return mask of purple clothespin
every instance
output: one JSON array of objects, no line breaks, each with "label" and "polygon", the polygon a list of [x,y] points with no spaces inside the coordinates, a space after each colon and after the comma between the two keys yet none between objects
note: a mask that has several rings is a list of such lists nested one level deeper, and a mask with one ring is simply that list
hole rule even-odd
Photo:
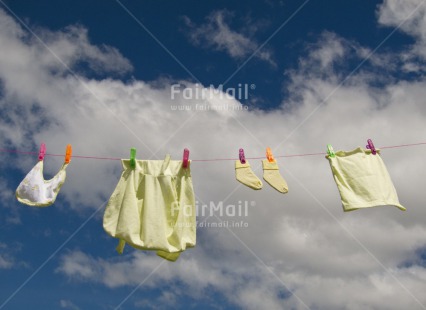
[{"label": "purple clothespin", "polygon": [[40,161],[41,160],[44,160],[45,155],[46,151],[46,147],[45,143],[41,143],[41,144],[38,157]]},{"label": "purple clothespin", "polygon": [[183,157],[183,168],[187,168],[188,166],[189,155],[189,151],[186,147],[184,150]]},{"label": "purple clothespin", "polygon": [[366,148],[370,149],[373,155],[377,155],[375,154],[377,153],[374,145],[371,139],[368,139],[367,141],[368,145],[367,143]]},{"label": "purple clothespin", "polygon": [[244,151],[241,147],[239,150],[239,157],[241,164],[245,164],[246,162],[245,158]]}]

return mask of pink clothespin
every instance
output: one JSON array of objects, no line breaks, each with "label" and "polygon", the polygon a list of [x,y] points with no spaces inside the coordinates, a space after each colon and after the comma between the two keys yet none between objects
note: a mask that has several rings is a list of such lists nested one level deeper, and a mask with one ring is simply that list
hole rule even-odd
[{"label": "pink clothespin", "polygon": [[368,139],[367,141],[368,145],[367,143],[366,148],[370,149],[373,155],[377,155],[375,154],[377,153],[374,145],[371,139]]},{"label": "pink clothespin", "polygon": [[187,168],[188,166],[189,154],[189,150],[186,148],[185,147],[183,154],[183,168]]},{"label": "pink clothespin", "polygon": [[244,151],[241,147],[239,150],[239,159],[241,163],[241,164],[245,164],[246,163]]},{"label": "pink clothespin", "polygon": [[45,155],[46,151],[46,147],[45,143],[41,143],[41,144],[38,157],[40,161],[44,160]]},{"label": "pink clothespin", "polygon": [[68,144],[66,148],[65,163],[68,163],[66,164],[70,163],[72,154],[72,148],[71,144]]}]

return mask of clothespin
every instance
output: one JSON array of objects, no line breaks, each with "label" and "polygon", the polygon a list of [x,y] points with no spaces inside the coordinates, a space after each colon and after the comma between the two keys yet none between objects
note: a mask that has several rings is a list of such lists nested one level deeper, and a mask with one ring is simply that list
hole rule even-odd
[{"label": "clothespin", "polygon": [[328,143],[327,148],[327,152],[329,156],[330,157],[334,158],[335,157],[335,153],[333,148],[330,143],[329,145]]},{"label": "clothespin", "polygon": [[132,169],[133,167],[133,170],[136,166],[136,148],[131,148],[130,153],[130,165]]},{"label": "clothespin", "polygon": [[41,143],[41,144],[38,157],[40,161],[44,160],[45,155],[46,151],[46,147],[45,143]]},{"label": "clothespin", "polygon": [[65,163],[68,163],[66,164],[70,163],[72,154],[72,148],[71,144],[68,144],[66,148],[65,161]]},{"label": "clothespin", "polygon": [[241,164],[245,164],[246,163],[244,151],[241,147],[239,150],[239,159],[241,163]]},{"label": "clothespin", "polygon": [[266,152],[266,156],[269,162],[275,162],[275,159],[274,158],[271,150],[270,147],[267,147]]},{"label": "clothespin", "polygon": [[370,149],[373,155],[377,155],[375,154],[377,153],[374,145],[371,139],[368,139],[367,142],[368,144],[366,146],[367,149]]},{"label": "clothespin", "polygon": [[189,150],[186,148],[185,147],[183,154],[183,168],[187,168],[188,166],[189,154]]}]

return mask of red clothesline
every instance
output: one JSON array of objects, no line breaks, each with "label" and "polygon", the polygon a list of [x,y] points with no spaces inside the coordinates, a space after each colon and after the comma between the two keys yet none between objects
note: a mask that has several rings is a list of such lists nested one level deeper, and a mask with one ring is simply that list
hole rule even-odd
[{"label": "red clothesline", "polygon": [[[282,155],[274,156],[275,158],[279,158],[300,157],[313,156],[326,155],[326,152],[322,152],[320,153],[308,153],[304,154]],[[103,160],[121,160],[121,158],[107,157],[86,156],[78,155],[72,155],[72,158],[90,159]],[[379,149],[387,149],[407,147],[417,146],[422,145],[426,145],[426,142],[419,142],[421,143],[406,144],[390,146],[379,147]],[[238,160],[238,158],[217,158],[213,159],[191,159],[192,162],[199,162],[220,161],[231,161]],[[37,156],[39,152],[27,152],[15,150],[0,149],[0,152],[7,153],[21,154],[28,155],[33,155]],[[65,154],[50,154],[46,153],[45,156],[52,156],[63,157]],[[246,159],[254,160],[257,159],[262,159],[267,158],[264,156],[262,157],[246,157]]]}]

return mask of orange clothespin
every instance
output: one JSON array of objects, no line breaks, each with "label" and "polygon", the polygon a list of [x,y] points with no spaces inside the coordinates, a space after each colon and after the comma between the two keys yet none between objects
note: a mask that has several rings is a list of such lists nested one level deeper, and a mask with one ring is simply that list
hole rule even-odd
[{"label": "orange clothespin", "polygon": [[68,163],[66,164],[70,163],[72,154],[72,148],[71,144],[68,144],[66,148],[65,163]]},{"label": "orange clothespin", "polygon": [[271,150],[270,147],[267,147],[266,152],[266,156],[269,162],[275,162],[275,159],[274,158]]}]

